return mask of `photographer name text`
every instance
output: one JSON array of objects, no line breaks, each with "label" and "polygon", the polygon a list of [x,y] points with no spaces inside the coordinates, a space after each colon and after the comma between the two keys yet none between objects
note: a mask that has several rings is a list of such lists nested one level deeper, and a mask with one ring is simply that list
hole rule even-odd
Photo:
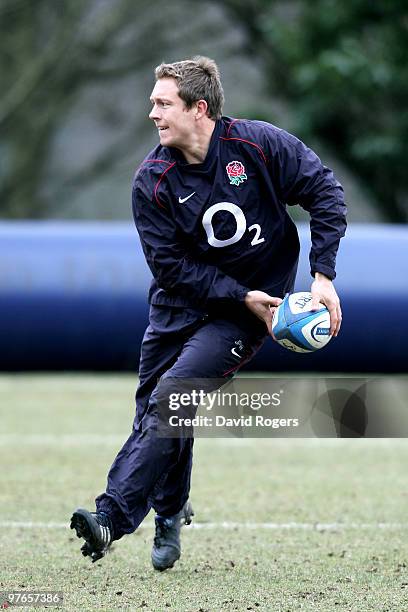
[{"label": "photographer name text", "polygon": [[222,415],[218,415],[212,417],[201,415],[191,418],[181,417],[177,415],[172,415],[169,419],[169,425],[172,427],[222,427],[265,427],[274,429],[294,427],[299,427],[299,418],[277,418],[265,417],[261,415],[247,415],[234,418],[226,417]]}]

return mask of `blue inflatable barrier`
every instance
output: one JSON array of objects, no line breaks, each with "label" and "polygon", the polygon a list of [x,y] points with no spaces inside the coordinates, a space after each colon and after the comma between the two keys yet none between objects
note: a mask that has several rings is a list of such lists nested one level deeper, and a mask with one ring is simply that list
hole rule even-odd
[{"label": "blue inflatable barrier", "polygon": [[[6,371],[41,370],[137,370],[140,344],[148,319],[147,293],[151,276],[143,257],[136,231],[131,223],[41,222],[1,222],[0,230],[0,369]],[[404,314],[408,309],[408,228],[404,226],[376,225],[356,226],[348,229],[338,256],[336,287],[341,298],[344,318],[341,334],[324,349],[313,354],[302,355],[291,353],[269,340],[247,368],[264,371],[384,372],[407,372],[408,327],[405,323]],[[311,281],[308,263],[310,242],[308,225],[299,225],[302,249],[296,290],[309,290]]]}]

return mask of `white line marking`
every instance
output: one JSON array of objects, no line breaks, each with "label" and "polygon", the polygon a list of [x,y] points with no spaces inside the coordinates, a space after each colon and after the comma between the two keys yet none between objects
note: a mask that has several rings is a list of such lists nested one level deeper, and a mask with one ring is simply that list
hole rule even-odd
[{"label": "white line marking", "polygon": [[44,446],[71,447],[111,445],[114,446],[122,445],[129,435],[130,431],[122,434],[60,434],[0,434],[0,446],[15,446],[19,448],[26,446]]},{"label": "white line marking", "polygon": [[[183,528],[188,529],[211,530],[237,530],[241,529],[250,530],[274,530],[278,531],[293,530],[337,531],[342,530],[403,530],[408,529],[408,523],[358,523],[354,522],[348,523],[322,523],[318,522],[314,523],[306,523],[290,522],[286,523],[262,522],[257,523],[253,522],[231,522],[225,521],[223,522],[193,523]],[[69,529],[69,522],[43,522],[21,521],[9,521],[5,520],[0,522],[0,528],[33,529]],[[154,524],[147,522],[140,525],[138,529],[154,528]]]},{"label": "white line marking", "polygon": [[[355,449],[384,448],[391,449],[397,447],[408,447],[408,438],[358,438],[354,439],[342,438],[245,438],[226,437],[222,438],[197,438],[197,445],[226,446],[244,446],[253,447],[255,443],[257,447],[262,445],[270,447],[301,448],[330,448],[334,449],[345,448]],[[25,432],[0,434],[0,446],[14,446],[20,448],[26,446],[46,446],[69,447],[92,446],[121,446],[130,434],[130,429],[122,433],[108,434],[99,433],[95,434],[87,434],[29,433]]]},{"label": "white line marking", "polygon": [[283,523],[278,523],[268,522],[262,523],[240,522],[222,522],[218,523],[193,523],[190,527],[198,529],[242,529],[255,530],[259,529],[280,530],[305,530],[328,531],[332,531],[354,529],[362,530],[379,529],[408,529],[408,523],[318,523],[299,523],[295,522]]}]

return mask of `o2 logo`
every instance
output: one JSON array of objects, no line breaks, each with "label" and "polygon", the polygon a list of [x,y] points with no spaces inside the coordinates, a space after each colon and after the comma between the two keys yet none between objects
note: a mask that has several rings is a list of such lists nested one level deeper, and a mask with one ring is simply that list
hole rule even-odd
[{"label": "o2 logo", "polygon": [[[243,236],[247,229],[249,232],[254,231],[254,236],[251,242],[251,247],[260,244],[265,241],[265,238],[260,237],[261,232],[261,228],[259,224],[254,224],[247,228],[247,222],[243,211],[235,204],[228,202],[220,202],[208,208],[202,218],[202,223],[207,235],[208,242],[212,247],[221,248],[231,245],[239,241]],[[234,234],[229,238],[220,240],[215,237],[214,230],[212,223],[213,216],[220,211],[225,211],[231,213],[234,217],[236,224],[236,229]]]}]

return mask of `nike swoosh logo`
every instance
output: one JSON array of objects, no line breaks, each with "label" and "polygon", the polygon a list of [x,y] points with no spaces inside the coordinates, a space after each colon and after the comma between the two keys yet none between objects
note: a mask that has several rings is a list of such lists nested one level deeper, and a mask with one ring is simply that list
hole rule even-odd
[{"label": "nike swoosh logo", "polygon": [[178,201],[180,202],[178,203],[182,203],[181,204],[185,202],[192,197],[195,193],[194,191],[193,193],[192,193],[186,197],[184,198],[179,197]]},{"label": "nike swoosh logo", "polygon": [[237,352],[235,348],[232,348],[231,351],[232,354],[240,359],[242,359],[242,356],[239,354]]}]

